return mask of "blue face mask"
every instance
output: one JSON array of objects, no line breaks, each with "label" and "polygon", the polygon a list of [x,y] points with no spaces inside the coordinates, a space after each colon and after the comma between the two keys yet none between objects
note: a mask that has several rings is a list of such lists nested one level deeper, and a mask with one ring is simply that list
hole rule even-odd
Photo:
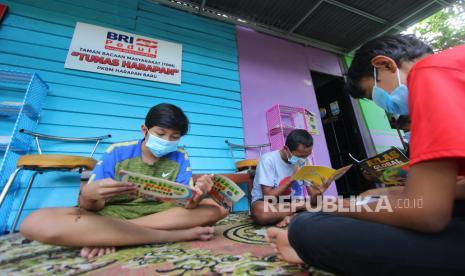
[{"label": "blue face mask", "polygon": [[176,151],[178,147],[179,141],[180,140],[172,141],[168,141],[160,138],[148,132],[148,138],[146,144],[146,145],[150,150],[154,156],[159,157],[163,156],[169,153]]},{"label": "blue face mask", "polygon": [[377,86],[376,79],[377,81],[376,68],[374,68],[374,76],[375,84],[373,88],[372,98],[375,103],[386,111],[393,114],[405,115],[409,115],[408,106],[408,88],[400,82],[400,74],[397,68],[397,75],[399,86],[393,90],[391,94],[388,93],[383,89]]},{"label": "blue face mask", "polygon": [[296,165],[299,161],[301,165],[305,163],[305,159],[304,158],[300,158],[296,156],[292,155],[291,154],[291,158],[288,158],[288,162],[293,165]]},{"label": "blue face mask", "polygon": [[302,165],[304,164],[306,159],[305,158],[301,158],[291,154],[291,157],[288,157],[288,161],[291,165],[295,165],[300,162],[301,166]]}]

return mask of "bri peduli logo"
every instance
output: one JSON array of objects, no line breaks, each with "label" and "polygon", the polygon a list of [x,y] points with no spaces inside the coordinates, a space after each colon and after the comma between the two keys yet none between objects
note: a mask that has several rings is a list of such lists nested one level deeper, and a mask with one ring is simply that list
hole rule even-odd
[{"label": "bri peduli logo", "polygon": [[157,57],[158,42],[154,40],[120,34],[113,32],[107,32],[107,35],[105,43],[105,49],[137,55],[155,58]]}]

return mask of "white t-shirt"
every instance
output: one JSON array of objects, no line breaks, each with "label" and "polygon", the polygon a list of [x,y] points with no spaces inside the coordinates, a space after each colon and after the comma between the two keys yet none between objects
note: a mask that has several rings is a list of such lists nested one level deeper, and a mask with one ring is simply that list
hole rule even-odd
[{"label": "white t-shirt", "polygon": [[[260,199],[263,199],[262,187],[260,186],[262,185],[274,188],[278,187],[281,181],[291,175],[293,170],[294,166],[282,160],[279,149],[271,152],[265,153],[260,159],[256,169],[256,174],[254,180],[252,192],[252,203]],[[302,181],[294,181],[291,185],[291,190],[290,197],[308,197],[307,192],[304,186]]]}]

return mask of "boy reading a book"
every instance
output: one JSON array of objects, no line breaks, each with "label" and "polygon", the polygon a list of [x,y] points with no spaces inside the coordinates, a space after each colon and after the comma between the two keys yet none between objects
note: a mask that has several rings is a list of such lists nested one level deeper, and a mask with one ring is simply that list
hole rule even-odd
[{"label": "boy reading a book", "polygon": [[[288,232],[278,229],[269,229],[268,236],[281,257],[291,262],[306,263],[343,274],[364,275],[461,275],[465,273],[465,263],[462,258],[465,245],[465,219],[453,211],[465,197],[464,181],[465,167],[465,46],[458,46],[433,55],[429,46],[412,36],[402,35],[391,35],[377,38],[363,45],[356,53],[348,73],[348,87],[352,97],[373,99],[375,103],[391,113],[411,114],[410,169],[405,187],[385,190],[391,209],[383,209],[378,212],[369,212],[363,208],[361,212],[307,213],[296,216],[290,223]],[[366,204],[372,210],[379,202]]]},{"label": "boy reading a book", "polygon": [[[181,109],[171,104],[159,104],[150,109],[141,128],[143,139],[115,144],[110,146],[97,164],[87,184],[82,186],[78,201],[80,206],[73,208],[50,208],[38,210],[25,219],[21,226],[21,232],[26,238],[56,245],[83,247],[81,256],[88,258],[112,252],[115,246],[122,246],[191,240],[210,240],[213,236],[213,227],[206,227],[227,216],[228,211],[209,199],[204,199],[204,195],[211,190],[213,183],[210,175],[201,176],[193,186],[192,182],[192,173],[188,156],[184,149],[178,148],[179,139],[188,132],[188,119]],[[186,209],[167,202],[150,200],[135,196],[137,190],[131,183],[120,183],[118,172],[124,170],[174,181],[192,187],[195,195]]]},{"label": "boy reading a book", "polygon": [[[283,199],[304,199],[310,196],[322,193],[324,190],[320,190],[306,182],[293,180],[292,177],[296,174],[300,167],[307,163],[308,164],[307,158],[311,155],[313,147],[313,138],[305,129],[296,129],[289,133],[286,139],[285,145],[283,149],[265,153],[260,159],[257,167],[253,185],[252,196],[252,205],[251,212],[253,220],[260,225],[265,225],[277,223],[281,227],[285,226],[294,212],[284,210],[279,206],[284,204]],[[327,180],[322,187],[333,181]],[[276,199],[271,202],[266,201],[271,198]],[[302,210],[304,206],[300,206]]]}]

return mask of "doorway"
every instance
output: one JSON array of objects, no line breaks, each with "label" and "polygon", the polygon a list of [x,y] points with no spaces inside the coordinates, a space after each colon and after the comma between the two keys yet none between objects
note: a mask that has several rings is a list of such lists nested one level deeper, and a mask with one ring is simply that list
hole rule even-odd
[{"label": "doorway", "polygon": [[[349,153],[363,159],[367,157],[350,98],[344,91],[344,82],[342,77],[311,71],[311,74],[319,108],[331,162],[333,168],[339,168],[353,163],[349,156]],[[336,182],[339,195],[346,196],[358,194],[368,189],[373,187],[362,175],[359,168],[355,166]]]}]

